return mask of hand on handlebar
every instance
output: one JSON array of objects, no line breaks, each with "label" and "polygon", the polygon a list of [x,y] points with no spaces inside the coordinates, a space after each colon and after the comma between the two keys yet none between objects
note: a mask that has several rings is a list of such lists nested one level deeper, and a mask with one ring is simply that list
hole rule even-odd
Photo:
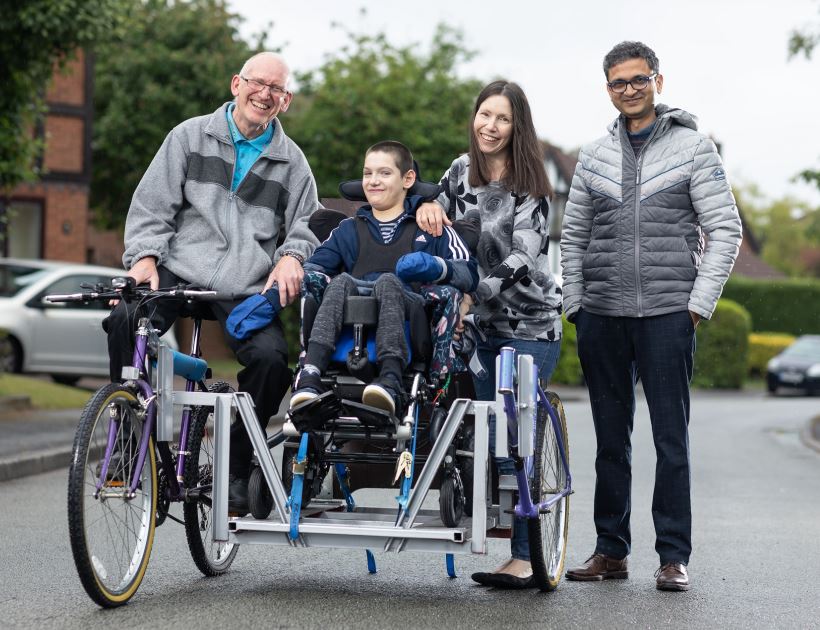
[{"label": "hand on handlebar", "polygon": [[[159,289],[159,277],[156,264],[156,258],[149,256],[138,260],[127,273],[127,276],[133,278],[137,286],[148,283],[152,291]],[[116,299],[109,300],[109,306],[114,307],[120,302]]]}]

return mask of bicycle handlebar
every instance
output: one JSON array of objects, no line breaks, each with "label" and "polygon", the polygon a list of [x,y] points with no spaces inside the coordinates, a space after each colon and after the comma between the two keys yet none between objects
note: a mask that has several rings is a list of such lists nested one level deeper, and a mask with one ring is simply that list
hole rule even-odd
[{"label": "bicycle handlebar", "polygon": [[181,298],[186,300],[208,302],[235,299],[233,295],[220,294],[215,291],[189,288],[182,285],[170,288],[162,288],[155,290],[145,287],[135,287],[131,278],[123,279],[116,278],[112,283],[112,287],[100,287],[95,291],[86,291],[69,294],[54,294],[45,296],[45,300],[52,303],[101,301],[122,299],[128,302],[145,298]]}]

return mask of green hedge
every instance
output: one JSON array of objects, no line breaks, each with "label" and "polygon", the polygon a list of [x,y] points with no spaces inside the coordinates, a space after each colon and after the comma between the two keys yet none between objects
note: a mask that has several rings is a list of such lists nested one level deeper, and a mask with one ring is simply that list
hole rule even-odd
[{"label": "green hedge", "polygon": [[741,389],[747,372],[748,339],[751,328],[751,318],[747,310],[732,300],[720,299],[711,320],[701,322],[697,329],[696,338],[697,346],[693,385],[706,388],[722,388]]},{"label": "green hedge", "polygon": [[762,332],[749,334],[748,373],[753,376],[763,376],[766,372],[768,361],[794,342],[795,336],[789,334],[783,333]]},{"label": "green hedge", "polygon": [[577,338],[575,326],[562,317],[563,333],[559,360],[551,378],[551,383],[557,383],[569,385],[580,385],[583,381],[583,376],[577,350]]},{"label": "green hedge", "polygon": [[747,309],[752,318],[753,330],[789,333],[793,335],[820,333],[820,280],[812,279],[792,279],[756,280],[740,277],[732,277],[724,288],[723,297],[735,301]]}]

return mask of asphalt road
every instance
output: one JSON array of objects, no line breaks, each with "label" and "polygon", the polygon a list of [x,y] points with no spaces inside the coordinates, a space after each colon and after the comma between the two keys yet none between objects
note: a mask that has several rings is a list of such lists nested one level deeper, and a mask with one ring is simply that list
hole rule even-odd
[{"label": "asphalt road", "polygon": [[[491,539],[489,557],[455,557],[460,579],[447,579],[443,557],[420,554],[376,555],[379,573],[368,575],[363,552],[344,550],[295,550],[264,546],[242,547],[229,575],[214,579],[203,579],[188,556],[182,527],[169,521],[160,529],[144,583],[129,605],[113,611],[101,611],[86,596],[75,573],[68,543],[65,509],[65,471],[59,471],[0,484],[0,627],[153,628],[161,627],[380,628],[463,628],[506,627],[573,628],[820,628],[820,454],[802,445],[797,433],[820,408],[817,398],[770,398],[758,393],[699,393],[694,396],[691,429],[694,505],[694,552],[690,566],[693,588],[689,593],[665,593],[655,590],[653,573],[657,567],[650,510],[654,457],[646,407],[639,404],[634,441],[633,549],[629,580],[599,584],[563,582],[555,593],[493,591],[472,585],[469,573],[490,568],[507,557],[508,541]],[[577,399],[566,404],[570,427],[571,459],[576,491],[571,506],[569,565],[582,562],[595,546],[592,510],[594,440],[587,400]],[[357,502],[392,501],[393,491],[357,492]]]}]

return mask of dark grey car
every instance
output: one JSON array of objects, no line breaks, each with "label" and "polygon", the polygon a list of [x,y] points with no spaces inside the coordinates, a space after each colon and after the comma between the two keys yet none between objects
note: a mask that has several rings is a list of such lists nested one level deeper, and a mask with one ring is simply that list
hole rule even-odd
[{"label": "dark grey car", "polygon": [[769,361],[767,368],[767,388],[770,393],[776,393],[779,387],[803,389],[810,395],[820,395],[820,335],[804,335],[797,338],[794,343]]}]

